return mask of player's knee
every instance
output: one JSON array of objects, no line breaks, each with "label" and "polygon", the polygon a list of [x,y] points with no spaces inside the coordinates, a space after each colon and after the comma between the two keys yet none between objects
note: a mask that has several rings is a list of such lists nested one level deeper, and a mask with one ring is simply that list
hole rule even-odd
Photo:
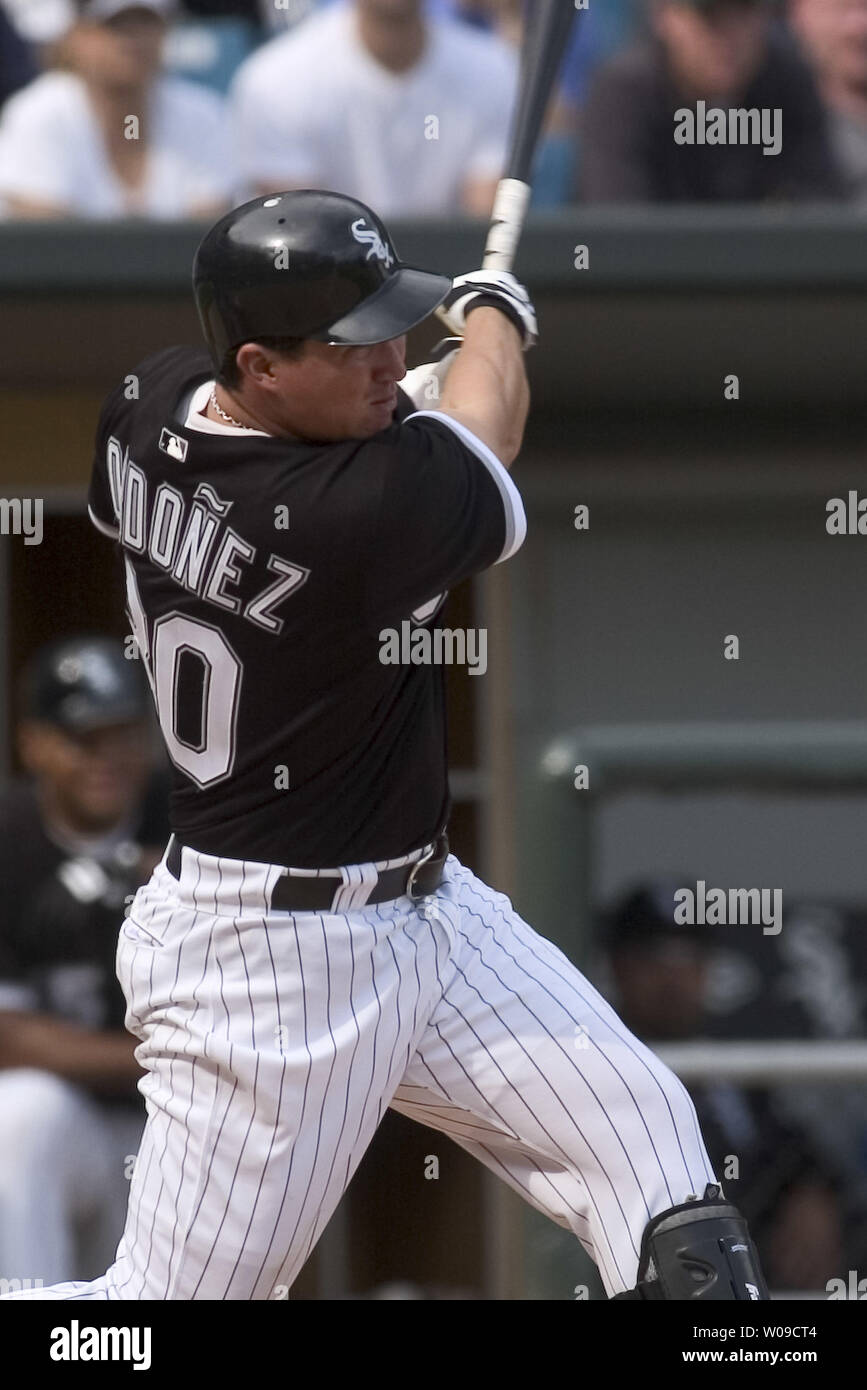
[{"label": "player's knee", "polygon": [[655,1057],[652,1072],[646,1072],[643,1081],[645,1092],[643,1109],[648,1115],[659,1114],[663,1123],[673,1121],[678,1128],[698,1126],[694,1102],[684,1084],[672,1069]]},{"label": "player's knee", "polygon": [[708,1184],[703,1198],[694,1198],[660,1213],[651,1219],[644,1232],[639,1261],[638,1279],[635,1289],[615,1295],[615,1299],[748,1301],[767,1300],[769,1296],[756,1249],[749,1234],[745,1219],[735,1206],[725,1200],[719,1186]]},{"label": "player's knee", "polygon": [[16,1068],[0,1073],[0,1174],[12,1167],[20,1171],[73,1137],[76,1127],[80,1127],[86,1100],[72,1084],[50,1073],[34,1068]]}]

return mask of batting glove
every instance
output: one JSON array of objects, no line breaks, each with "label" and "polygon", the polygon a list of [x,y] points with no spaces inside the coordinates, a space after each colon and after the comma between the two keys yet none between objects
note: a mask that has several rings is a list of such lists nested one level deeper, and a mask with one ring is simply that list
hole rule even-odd
[{"label": "batting glove", "polygon": [[534,307],[526,289],[510,272],[478,270],[458,277],[436,313],[453,333],[460,335],[465,331],[467,315],[476,307],[495,307],[505,314],[515,325],[521,335],[525,352],[538,341],[538,326]]}]

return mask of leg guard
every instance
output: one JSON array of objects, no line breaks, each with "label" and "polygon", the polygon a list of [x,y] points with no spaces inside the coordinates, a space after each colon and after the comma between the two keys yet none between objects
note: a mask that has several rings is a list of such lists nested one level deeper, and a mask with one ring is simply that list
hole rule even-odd
[{"label": "leg guard", "polygon": [[703,1299],[727,1301],[769,1300],[769,1294],[745,1220],[736,1207],[724,1199],[720,1187],[709,1184],[702,1199],[695,1197],[656,1216],[647,1225],[642,1240],[636,1289],[615,1295],[615,1299],[648,1300],[692,1300]]}]

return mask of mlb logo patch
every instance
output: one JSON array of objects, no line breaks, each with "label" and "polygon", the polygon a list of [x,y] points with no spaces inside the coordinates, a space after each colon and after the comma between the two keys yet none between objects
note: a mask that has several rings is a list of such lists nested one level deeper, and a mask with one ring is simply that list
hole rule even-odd
[{"label": "mlb logo patch", "polygon": [[159,448],[170,456],[180,461],[184,461],[187,455],[188,441],[171,432],[167,428],[163,428],[159,442]]}]

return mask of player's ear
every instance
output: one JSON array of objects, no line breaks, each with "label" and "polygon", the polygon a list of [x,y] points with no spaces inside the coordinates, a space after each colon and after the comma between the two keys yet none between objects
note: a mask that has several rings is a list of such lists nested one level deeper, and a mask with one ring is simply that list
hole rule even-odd
[{"label": "player's ear", "polygon": [[264,384],[275,381],[274,369],[276,361],[276,354],[256,342],[248,342],[239,347],[236,354],[237,367],[242,382],[246,379],[258,384]]},{"label": "player's ear", "polygon": [[46,741],[44,726],[38,722],[24,719],[18,726],[16,736],[18,754],[22,765],[27,772],[33,774],[37,773],[43,768]]}]

